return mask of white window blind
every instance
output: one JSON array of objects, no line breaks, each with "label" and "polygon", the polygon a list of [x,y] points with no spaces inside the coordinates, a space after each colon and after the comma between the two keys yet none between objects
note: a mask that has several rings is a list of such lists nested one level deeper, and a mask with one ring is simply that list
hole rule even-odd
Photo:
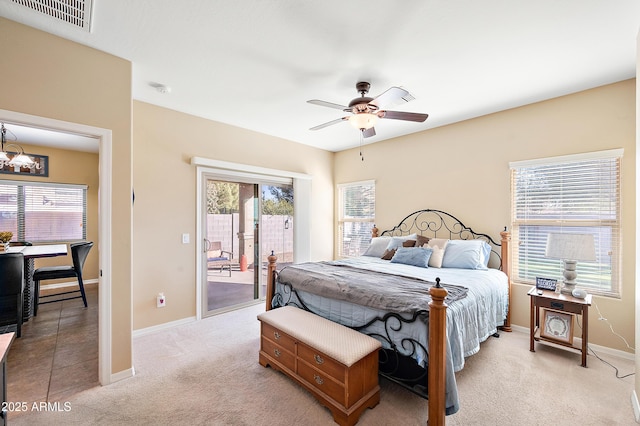
[{"label": "white window blind", "polygon": [[0,230],[11,231],[14,235],[12,240],[23,240],[33,242],[64,242],[86,240],[87,202],[87,187],[82,185],[39,183],[23,181],[11,181],[1,180],[0,185]]},{"label": "white window blind", "polygon": [[578,286],[592,293],[620,297],[620,173],[622,149],[601,152],[511,163],[512,225],[514,256],[512,279],[518,282],[534,284],[536,277],[562,279],[563,261],[544,257],[548,233],[592,234],[595,240],[596,262],[577,262]]},{"label": "white window blind", "polygon": [[371,231],[374,225],[375,217],[375,181],[365,181],[338,185],[339,201],[339,240],[338,257],[360,256],[366,249],[370,243],[371,239]]}]

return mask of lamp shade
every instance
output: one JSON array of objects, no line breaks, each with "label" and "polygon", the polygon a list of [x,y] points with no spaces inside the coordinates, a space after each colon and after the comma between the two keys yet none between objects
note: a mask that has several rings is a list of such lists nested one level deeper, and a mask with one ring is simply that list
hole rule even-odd
[{"label": "lamp shade", "polygon": [[378,120],[378,116],[374,114],[368,113],[358,113],[349,117],[350,123],[356,128],[361,130],[364,129],[369,129],[372,127],[374,127]]},{"label": "lamp shade", "polygon": [[596,256],[594,238],[592,234],[586,234],[550,233],[547,240],[545,256],[549,258],[565,260],[584,261],[596,261]]}]

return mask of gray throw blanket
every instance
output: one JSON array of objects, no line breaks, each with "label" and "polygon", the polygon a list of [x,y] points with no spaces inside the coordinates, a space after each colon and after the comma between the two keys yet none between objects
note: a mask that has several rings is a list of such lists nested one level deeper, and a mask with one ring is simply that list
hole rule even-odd
[{"label": "gray throw blanket", "polygon": [[[356,304],[398,313],[407,312],[412,313],[418,310],[428,310],[431,299],[429,290],[435,283],[417,278],[371,271],[351,266],[339,261],[330,262],[308,262],[285,267],[279,273],[278,279],[281,283],[290,285],[295,289],[322,296],[350,302]],[[468,288],[462,286],[440,283],[448,292],[445,302],[449,303],[467,297]]]}]

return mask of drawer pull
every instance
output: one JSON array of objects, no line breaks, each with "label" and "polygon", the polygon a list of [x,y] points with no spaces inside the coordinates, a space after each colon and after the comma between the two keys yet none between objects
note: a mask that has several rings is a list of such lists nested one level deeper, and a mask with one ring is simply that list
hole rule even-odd
[{"label": "drawer pull", "polygon": [[274,334],[274,336],[276,340],[280,339],[281,336],[279,332],[277,331],[275,331]]},{"label": "drawer pull", "polygon": [[275,350],[274,348],[274,354],[276,357],[280,357],[281,355],[281,354],[280,350],[276,348]]},{"label": "drawer pull", "polygon": [[314,354],[314,358],[317,364],[321,364],[320,365],[324,363],[324,361],[322,357],[316,354],[315,356]]},{"label": "drawer pull", "polygon": [[322,385],[324,382],[324,380],[319,376],[314,374],[314,379],[318,385]]}]

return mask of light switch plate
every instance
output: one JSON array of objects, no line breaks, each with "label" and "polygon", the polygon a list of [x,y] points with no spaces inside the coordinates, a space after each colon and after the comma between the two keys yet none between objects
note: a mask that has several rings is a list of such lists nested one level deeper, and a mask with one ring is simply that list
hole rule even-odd
[{"label": "light switch plate", "polygon": [[183,235],[182,233],[182,243],[184,244],[188,244],[190,241],[190,235],[188,233],[184,233]]}]

